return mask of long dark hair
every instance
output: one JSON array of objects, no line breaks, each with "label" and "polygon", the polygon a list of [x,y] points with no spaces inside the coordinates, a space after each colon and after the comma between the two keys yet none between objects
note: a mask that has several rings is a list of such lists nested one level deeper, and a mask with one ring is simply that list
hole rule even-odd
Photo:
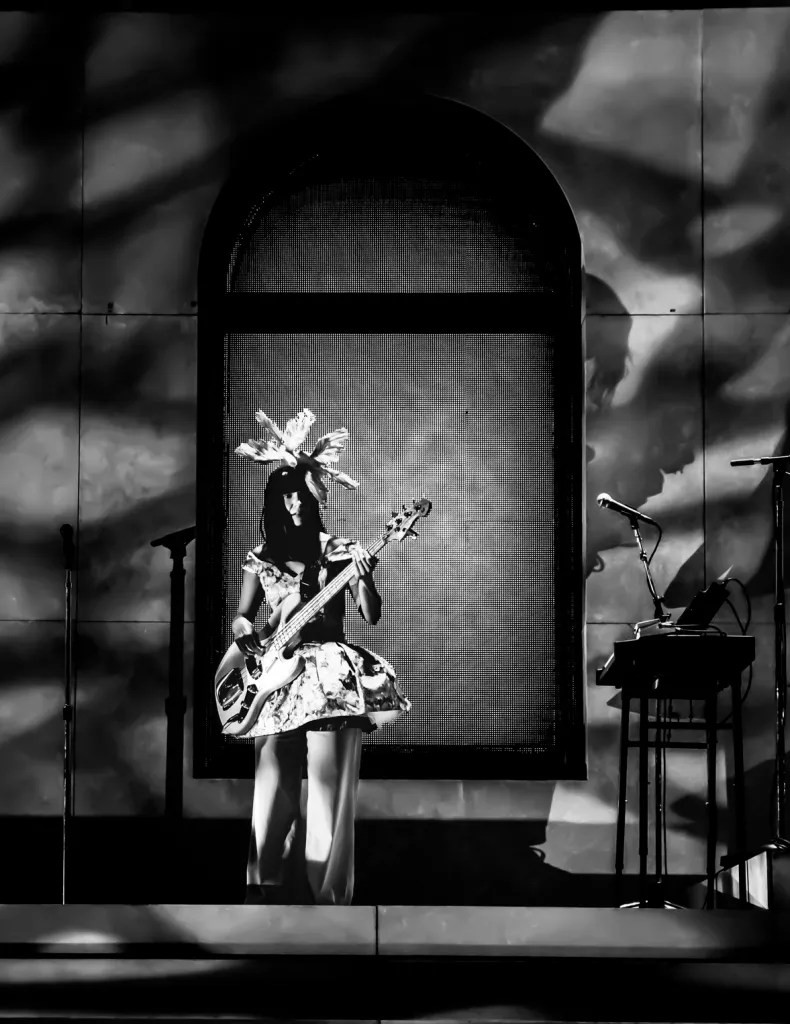
[{"label": "long dark hair", "polygon": [[[308,488],[305,479],[305,469],[299,466],[295,468],[285,467],[275,470],[268,479],[264,493],[264,502],[260,517],[259,528],[269,555],[274,561],[281,562],[291,559],[303,561],[307,564],[317,561],[321,552],[319,532],[326,532],[321,518],[320,505]],[[302,501],[303,517],[307,522],[301,526],[296,526],[285,507],[283,494],[299,491]]]}]

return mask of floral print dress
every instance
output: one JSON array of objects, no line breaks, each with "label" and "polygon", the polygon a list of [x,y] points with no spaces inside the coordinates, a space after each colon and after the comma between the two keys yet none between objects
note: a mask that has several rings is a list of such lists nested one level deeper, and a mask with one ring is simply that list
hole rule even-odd
[{"label": "floral print dress", "polygon": [[[264,702],[257,720],[246,736],[253,737],[272,735],[300,729],[334,729],[353,724],[368,732],[409,710],[410,704],[398,687],[395,670],[388,661],[364,647],[347,643],[343,631],[342,618],[345,595],[344,591],[324,606],[323,614],[303,630],[304,641],[296,651],[304,661],[304,672],[287,685],[273,692]],[[242,568],[258,576],[269,608],[274,613],[285,599],[300,591],[303,575],[283,570],[266,557],[265,549],[248,552]],[[347,565],[351,557],[349,540],[320,533],[322,555],[318,575],[318,589],[323,589],[329,580]]]}]

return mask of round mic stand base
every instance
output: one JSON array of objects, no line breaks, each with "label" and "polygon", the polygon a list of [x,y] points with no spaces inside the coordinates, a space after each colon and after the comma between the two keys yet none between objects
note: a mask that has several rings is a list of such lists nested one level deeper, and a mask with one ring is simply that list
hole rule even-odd
[{"label": "round mic stand base", "polygon": [[688,909],[681,905],[665,900],[659,902],[643,901],[637,901],[620,905],[617,909],[658,909],[681,910]]}]

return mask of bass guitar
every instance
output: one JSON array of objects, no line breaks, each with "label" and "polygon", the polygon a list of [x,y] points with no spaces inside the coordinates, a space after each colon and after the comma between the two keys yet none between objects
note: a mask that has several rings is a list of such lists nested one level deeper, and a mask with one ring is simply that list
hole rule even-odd
[{"label": "bass guitar", "polygon": [[[298,594],[286,599],[278,609],[277,629],[267,637],[256,634],[261,651],[252,656],[243,654],[236,643],[231,644],[221,661],[214,677],[214,696],[223,734],[238,737],[245,735],[255,723],[263,703],[270,694],[297,679],[305,667],[297,648],[300,630],[317,615],[324,605],[340,592],[354,576],[354,566],[352,562],[309,601],[303,601]],[[424,495],[393,515],[378,538],[366,548],[374,557],[392,541],[417,537],[413,527],[418,519],[426,517],[431,510],[431,503]]]}]

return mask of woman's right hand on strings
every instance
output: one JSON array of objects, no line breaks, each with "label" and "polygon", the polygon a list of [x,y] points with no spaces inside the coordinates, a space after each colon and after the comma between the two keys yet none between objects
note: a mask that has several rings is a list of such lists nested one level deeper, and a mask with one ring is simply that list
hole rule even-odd
[{"label": "woman's right hand on strings", "polygon": [[260,655],[265,648],[260,644],[256,632],[242,635],[236,638],[235,642],[241,652],[246,656],[251,656]]},{"label": "woman's right hand on strings", "polygon": [[245,616],[239,615],[234,621],[232,625],[234,633],[240,633],[235,638],[235,642],[241,652],[246,656],[254,656],[261,653],[264,649],[260,642],[252,624]]}]

